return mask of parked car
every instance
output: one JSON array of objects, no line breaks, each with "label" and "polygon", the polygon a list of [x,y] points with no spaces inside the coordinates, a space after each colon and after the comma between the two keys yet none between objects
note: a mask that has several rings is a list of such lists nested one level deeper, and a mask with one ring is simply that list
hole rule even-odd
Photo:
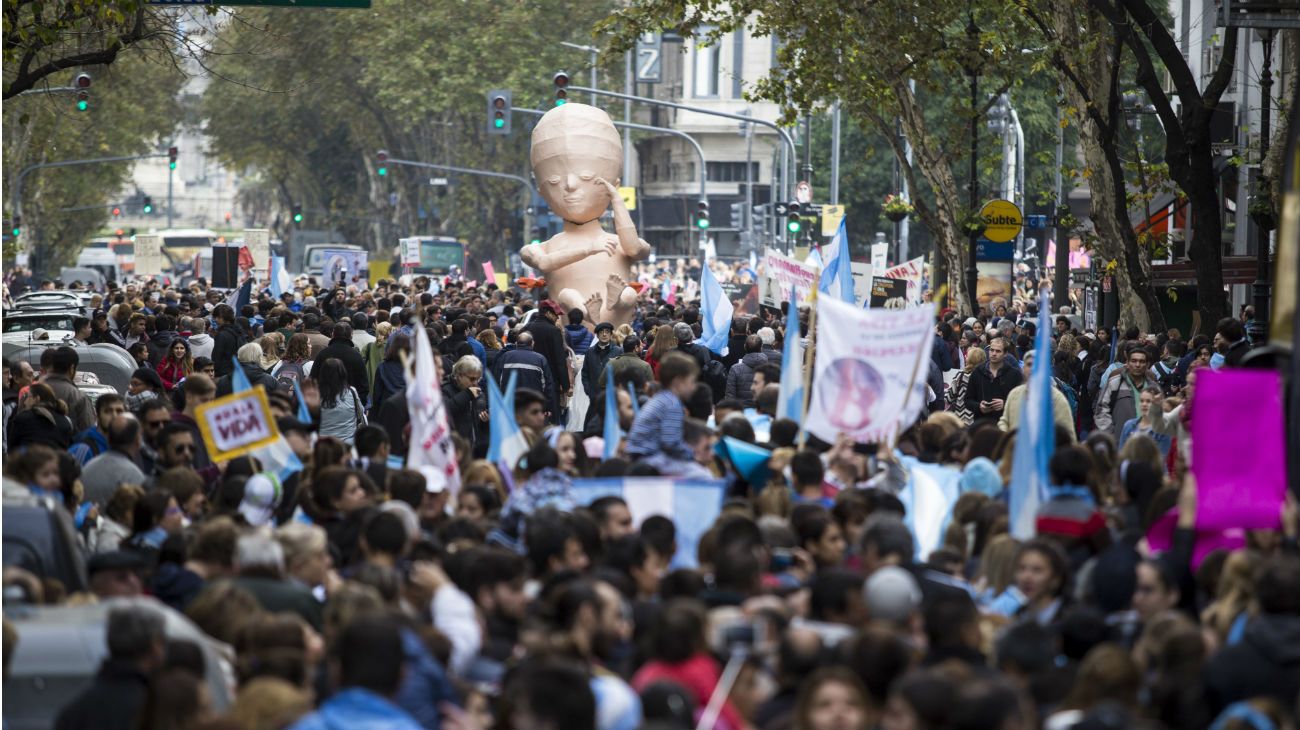
[{"label": "parked car", "polygon": [[[102,343],[77,348],[79,359],[78,369],[80,373],[93,373],[101,384],[111,387],[119,393],[126,393],[132,374],[136,368],[134,360],[124,349],[115,345]],[[40,358],[46,347],[62,345],[61,341],[39,341],[17,344],[5,342],[3,349],[3,356],[11,360],[25,360],[35,368],[39,368]]]},{"label": "parked car", "polygon": [[26,488],[8,481],[4,487],[3,506],[3,565],[19,567],[42,579],[57,579],[69,593],[85,590],[88,586],[85,563],[71,517],[63,507],[50,498],[33,496]]},{"label": "parked car", "polygon": [[105,629],[109,612],[116,607],[126,605],[145,605],[164,614],[166,639],[194,642],[202,651],[205,668],[205,679],[213,711],[223,713],[231,703],[234,691],[226,664],[231,655],[229,648],[208,637],[185,616],[150,597],[110,599],[96,603],[72,606],[38,606],[5,604],[5,615],[17,632],[9,673],[4,682],[4,723],[7,730],[45,730],[53,726],[59,712],[90,684],[107,653]]}]

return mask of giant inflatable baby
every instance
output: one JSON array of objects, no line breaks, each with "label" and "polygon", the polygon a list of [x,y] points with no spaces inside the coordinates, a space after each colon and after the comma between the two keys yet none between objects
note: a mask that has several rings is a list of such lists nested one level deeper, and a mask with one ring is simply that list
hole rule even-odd
[{"label": "giant inflatable baby", "polygon": [[[617,189],[622,162],[622,142],[607,113],[595,107],[569,102],[545,113],[532,133],[531,160],[538,189],[554,213],[564,219],[563,231],[543,243],[525,246],[520,255],[524,263],[545,275],[549,292],[566,312],[575,307],[587,313],[585,321],[589,328],[603,321],[617,325],[631,321],[638,293],[627,284],[631,274],[631,263],[648,257],[651,248],[638,234],[628,210]],[[615,233],[605,231],[599,220],[612,203]]]}]

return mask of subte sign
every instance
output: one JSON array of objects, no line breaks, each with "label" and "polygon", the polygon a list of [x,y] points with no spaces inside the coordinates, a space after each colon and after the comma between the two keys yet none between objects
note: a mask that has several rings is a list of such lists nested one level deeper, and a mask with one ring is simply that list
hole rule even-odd
[{"label": "subte sign", "polygon": [[1019,233],[1023,224],[1023,217],[1021,211],[1013,202],[995,198],[984,205],[979,214],[985,225],[984,237],[993,242],[1003,243],[1013,240]]}]

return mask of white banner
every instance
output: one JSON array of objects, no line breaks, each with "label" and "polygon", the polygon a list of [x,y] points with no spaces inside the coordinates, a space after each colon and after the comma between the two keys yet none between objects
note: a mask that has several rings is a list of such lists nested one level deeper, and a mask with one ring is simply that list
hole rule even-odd
[{"label": "white banner", "polygon": [[254,261],[253,269],[264,271],[269,270],[270,262],[270,232],[266,229],[245,229],[244,234],[245,244]]},{"label": "white banner", "polygon": [[885,242],[881,242],[872,244],[871,251],[872,276],[885,276],[884,272],[887,270],[887,260],[889,243]]},{"label": "white banner", "polygon": [[368,252],[349,249],[326,249],[321,253],[324,260],[322,285],[327,288],[340,285],[355,284],[362,288],[366,288],[368,283],[366,273],[368,266]]},{"label": "white banner", "polygon": [[853,277],[855,301],[856,305],[860,307],[870,299],[872,287],[873,265],[868,263],[855,262],[851,263],[851,272]]},{"label": "white banner", "polygon": [[822,296],[818,301],[813,388],[806,424],[808,430],[822,440],[833,443],[841,432],[859,443],[892,442],[897,432],[911,424],[918,416],[927,399],[925,374],[933,341],[934,315],[932,306],[903,310],[863,309]]},{"label": "white banner", "polygon": [[460,476],[446,410],[435,366],[433,350],[424,327],[416,327],[413,348],[413,372],[407,372],[406,392],[410,429],[407,468],[420,470],[429,482],[428,486],[436,491],[449,490],[454,494],[459,491]]},{"label": "white banner", "polygon": [[924,257],[916,257],[900,265],[887,269],[883,275],[886,278],[907,280],[908,306],[912,307],[919,306],[922,302],[922,284],[924,272]]},{"label": "white banner", "polygon": [[163,267],[163,256],[161,251],[162,243],[162,236],[153,234],[140,234],[134,237],[134,262],[135,268],[134,272],[136,276],[144,277],[161,275]]},{"label": "white banner", "polygon": [[421,257],[420,254],[420,242],[418,238],[411,237],[399,239],[400,249],[400,262],[402,266],[419,266]]},{"label": "white banner", "polygon": [[763,259],[762,285],[760,291],[760,304],[771,307],[779,307],[780,302],[789,300],[791,288],[795,289],[800,302],[807,301],[812,290],[816,275],[816,269],[791,257],[785,256],[772,249],[767,249]]}]

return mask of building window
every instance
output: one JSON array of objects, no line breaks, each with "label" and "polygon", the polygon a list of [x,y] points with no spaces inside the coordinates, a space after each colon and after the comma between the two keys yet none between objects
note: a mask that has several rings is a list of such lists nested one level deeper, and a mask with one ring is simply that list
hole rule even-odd
[{"label": "building window", "polygon": [[733,63],[731,71],[732,83],[732,98],[743,99],[743,89],[744,51],[743,47],[744,37],[743,29],[737,29],[733,34]]},{"label": "building window", "polygon": [[[708,182],[746,182],[746,176],[745,169],[747,164],[743,161],[735,162],[707,162]],[[752,181],[756,183],[759,179],[759,162],[751,162]]]},{"label": "building window", "polygon": [[[694,67],[693,88],[695,97],[719,97],[720,57],[721,49],[717,42],[705,47],[695,46],[694,51]],[[703,38],[711,31],[712,27],[700,27],[698,38]]]}]

